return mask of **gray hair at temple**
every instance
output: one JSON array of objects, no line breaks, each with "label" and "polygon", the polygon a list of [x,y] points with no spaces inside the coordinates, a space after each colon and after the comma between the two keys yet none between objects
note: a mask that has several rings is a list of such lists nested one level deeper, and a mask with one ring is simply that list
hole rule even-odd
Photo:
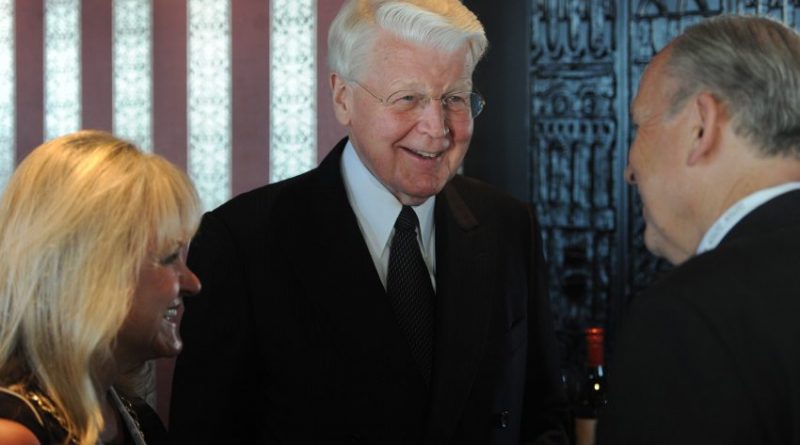
[{"label": "gray hair at temple", "polygon": [[329,68],[346,79],[357,80],[367,66],[379,30],[385,30],[405,41],[447,52],[454,52],[466,46],[470,54],[468,72],[471,72],[486,50],[488,44],[483,27],[475,15],[458,0],[348,0],[342,7],[331,25],[328,38]]},{"label": "gray hair at temple", "polygon": [[671,54],[666,68],[669,75],[678,81],[679,86],[671,105],[672,114],[683,107],[687,99],[701,90],[707,90],[727,105],[736,133],[751,140],[764,156],[791,156],[800,159],[800,35],[794,30],[774,20],[762,17],[724,15],[704,20],[686,29],[671,45]]}]

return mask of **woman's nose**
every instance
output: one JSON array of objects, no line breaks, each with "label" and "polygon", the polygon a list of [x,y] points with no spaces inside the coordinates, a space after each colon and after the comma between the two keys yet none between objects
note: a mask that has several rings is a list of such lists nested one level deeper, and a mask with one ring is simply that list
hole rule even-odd
[{"label": "woman's nose", "polygon": [[181,293],[186,296],[190,296],[199,293],[202,288],[201,282],[197,276],[184,264],[184,269],[181,275],[180,280],[180,285]]}]

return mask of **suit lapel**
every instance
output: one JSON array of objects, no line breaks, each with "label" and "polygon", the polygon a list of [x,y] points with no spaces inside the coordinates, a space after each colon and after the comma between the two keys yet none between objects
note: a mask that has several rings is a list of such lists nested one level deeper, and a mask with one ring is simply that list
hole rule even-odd
[{"label": "suit lapel", "polygon": [[399,329],[387,297],[345,191],[340,165],[344,143],[340,143],[323,161],[317,171],[317,175],[302,202],[296,205],[306,208],[293,214],[302,216],[294,222],[296,234],[292,238],[292,242],[297,242],[297,267],[306,270],[310,278],[307,284],[309,299],[319,311],[320,322],[325,325],[322,331],[333,335],[328,339],[344,357],[382,357],[381,361],[396,370],[412,367],[411,374],[417,370],[406,341]]},{"label": "suit lapel", "polygon": [[431,411],[429,416],[428,443],[444,443],[450,438],[457,425],[463,406],[470,392],[484,348],[489,325],[492,289],[490,268],[495,254],[489,247],[485,232],[454,186],[450,182],[437,198],[435,211],[437,270],[437,298],[434,366]]}]

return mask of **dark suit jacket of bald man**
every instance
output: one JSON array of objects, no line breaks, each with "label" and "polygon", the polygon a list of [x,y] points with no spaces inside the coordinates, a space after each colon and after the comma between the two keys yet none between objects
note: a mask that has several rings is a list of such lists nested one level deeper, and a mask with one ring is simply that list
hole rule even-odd
[{"label": "dark suit jacket of bald man", "polygon": [[176,363],[171,406],[171,434],[176,443],[226,443],[515,444],[540,438],[541,443],[564,443],[563,424],[566,408],[546,287],[539,229],[529,207],[477,181],[456,176],[437,197],[435,208],[437,271],[434,359],[432,383],[428,390],[397,322],[347,197],[339,166],[346,140],[342,140],[315,171],[246,193],[205,215],[189,255],[189,264],[204,284],[200,296],[187,299],[182,328],[185,348]]},{"label": "dark suit jacket of bald man", "polygon": [[793,191],[779,196],[760,206],[737,223],[716,248],[688,260],[635,300],[622,328],[613,366],[610,370],[608,409],[598,423],[599,445],[696,445],[721,444],[800,445],[800,281],[800,191]]}]

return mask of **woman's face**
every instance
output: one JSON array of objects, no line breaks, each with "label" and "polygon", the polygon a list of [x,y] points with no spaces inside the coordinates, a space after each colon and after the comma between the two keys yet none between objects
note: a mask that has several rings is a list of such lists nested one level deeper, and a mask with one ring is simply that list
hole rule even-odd
[{"label": "woman's face", "polygon": [[184,243],[174,245],[172,250],[157,256],[149,256],[142,266],[137,281],[130,310],[118,336],[115,352],[115,356],[123,372],[132,369],[151,359],[176,356],[182,348],[182,342],[179,335],[178,314],[184,296],[199,293],[201,286],[199,280],[186,265],[186,255],[188,246]]}]

